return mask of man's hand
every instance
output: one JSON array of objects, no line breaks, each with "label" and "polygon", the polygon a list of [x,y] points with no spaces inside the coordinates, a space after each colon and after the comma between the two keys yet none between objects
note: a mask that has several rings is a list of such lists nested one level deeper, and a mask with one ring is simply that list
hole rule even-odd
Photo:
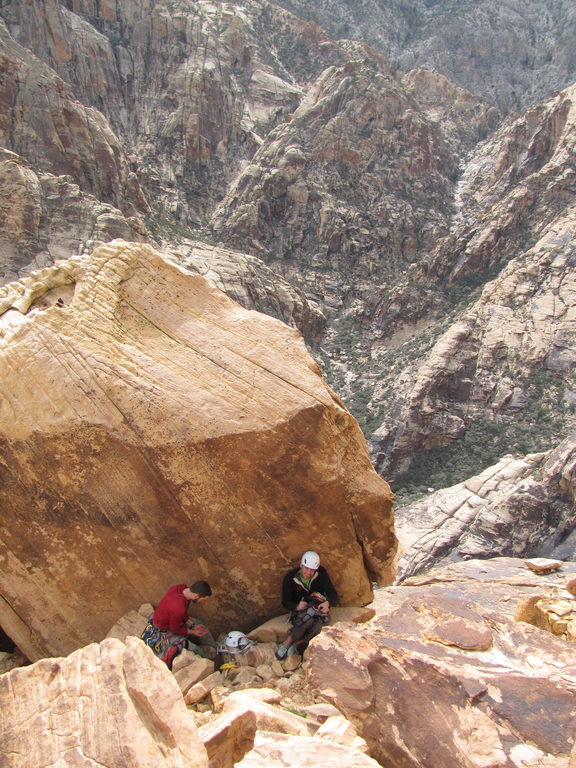
[{"label": "man's hand", "polygon": [[302,600],[297,604],[296,609],[298,611],[306,609],[308,607],[308,603],[304,600]]},{"label": "man's hand", "polygon": [[199,637],[203,637],[208,634],[209,630],[206,626],[199,624],[188,630],[188,635]]},{"label": "man's hand", "polygon": [[323,614],[328,614],[330,605],[328,601],[326,601],[317,606],[318,613],[319,612]]}]

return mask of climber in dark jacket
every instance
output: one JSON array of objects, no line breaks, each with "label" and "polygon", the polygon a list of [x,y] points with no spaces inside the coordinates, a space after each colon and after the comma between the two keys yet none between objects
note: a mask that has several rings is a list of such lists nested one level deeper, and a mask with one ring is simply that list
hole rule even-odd
[{"label": "climber in dark jacket", "polygon": [[300,566],[291,570],[285,575],[282,586],[282,604],[290,613],[290,621],[292,625],[285,640],[279,646],[275,655],[280,660],[294,653],[303,653],[311,639],[320,633],[323,625],[328,622],[330,605],[337,603],[338,597],[327,571],[320,563],[320,556],[315,551],[307,551],[302,556]]}]

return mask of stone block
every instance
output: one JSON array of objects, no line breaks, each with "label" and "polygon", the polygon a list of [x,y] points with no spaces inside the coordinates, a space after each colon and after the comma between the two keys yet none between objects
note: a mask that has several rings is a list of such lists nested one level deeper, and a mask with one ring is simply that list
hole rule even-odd
[{"label": "stone block", "polygon": [[253,748],[256,731],[256,717],[253,711],[248,709],[243,711],[236,709],[220,715],[198,729],[198,734],[208,753],[209,768],[233,768],[236,763],[243,759],[244,755]]},{"label": "stone block", "polygon": [[187,705],[199,702],[207,696],[214,687],[219,686],[223,684],[223,678],[220,672],[214,672],[189,688],[183,699]]},{"label": "stone block", "polygon": [[189,654],[195,658],[174,672],[174,676],[184,696],[191,687],[208,677],[214,673],[214,662],[191,653]]}]

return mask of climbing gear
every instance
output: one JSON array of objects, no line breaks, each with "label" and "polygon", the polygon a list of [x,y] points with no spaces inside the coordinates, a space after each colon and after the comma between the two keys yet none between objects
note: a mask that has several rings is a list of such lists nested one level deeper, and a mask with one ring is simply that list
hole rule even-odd
[{"label": "climbing gear", "polygon": [[154,654],[167,664],[169,669],[171,669],[173,660],[186,646],[186,638],[158,628],[153,622],[153,613],[148,617],[148,621],[142,633],[141,638],[146,645],[151,648]]},{"label": "climbing gear", "polygon": [[240,631],[231,631],[225,638],[222,644],[218,649],[218,652],[222,653],[237,654],[245,654],[256,643]]},{"label": "climbing gear", "polygon": [[320,557],[316,552],[312,551],[306,551],[302,556],[300,565],[309,568],[313,570],[317,570],[320,564]]},{"label": "climbing gear", "polygon": [[327,601],[327,597],[323,594],[319,592],[312,592],[304,599],[311,605],[309,606],[317,610],[320,605]]},{"label": "climbing gear", "polygon": [[278,647],[275,653],[275,659],[282,660],[288,656],[291,648],[292,644],[288,644],[285,640]]},{"label": "climbing gear", "polygon": [[318,592],[314,592],[303,598],[308,604],[305,609],[297,610],[293,611],[290,616],[290,620],[293,626],[300,626],[314,618],[324,624],[329,621],[329,614],[320,611],[319,606],[327,600],[326,596]]}]

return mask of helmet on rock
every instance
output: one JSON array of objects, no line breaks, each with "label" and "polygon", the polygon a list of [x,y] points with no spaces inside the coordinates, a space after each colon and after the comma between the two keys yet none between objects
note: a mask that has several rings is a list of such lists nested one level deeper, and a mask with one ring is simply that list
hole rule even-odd
[{"label": "helmet on rock", "polygon": [[320,557],[316,552],[312,551],[306,551],[302,556],[300,565],[315,570],[317,570],[320,564]]},{"label": "helmet on rock", "polygon": [[218,650],[222,652],[236,654],[245,653],[255,644],[253,640],[249,639],[243,632],[237,631],[231,631],[226,636],[222,645]]}]

